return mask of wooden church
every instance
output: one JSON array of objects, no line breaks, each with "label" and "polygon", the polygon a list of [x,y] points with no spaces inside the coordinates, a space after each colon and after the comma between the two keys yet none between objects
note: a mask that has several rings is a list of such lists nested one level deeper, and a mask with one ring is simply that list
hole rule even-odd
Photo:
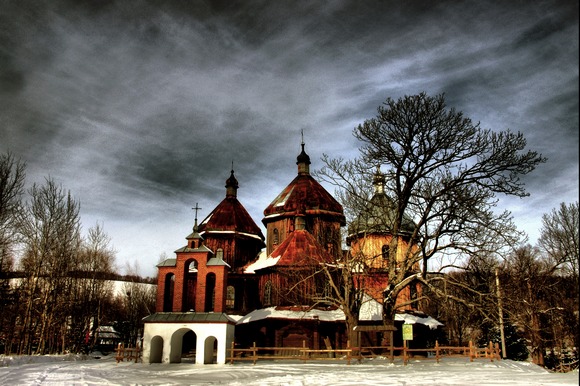
[{"label": "wooden church", "polygon": [[[343,208],[310,174],[310,159],[301,143],[302,149],[297,158],[297,175],[274,199],[264,211],[263,223],[266,228],[266,237],[237,198],[238,183],[232,170],[225,186],[226,196],[198,225],[197,214],[192,232],[186,238],[188,244],[175,251],[175,258],[168,259],[158,264],[158,278],[156,312],[144,319],[143,363],[178,363],[191,354],[195,363],[225,363],[228,349],[233,341],[242,345],[251,345],[254,341],[258,346],[295,347],[307,342],[308,347],[315,349],[328,345],[337,348],[345,348],[347,340],[343,313],[319,302],[313,307],[313,299],[322,298],[328,290],[328,279],[316,268],[321,264],[339,262],[343,254],[341,230],[346,224]],[[391,236],[386,229],[364,230],[359,227],[356,232],[350,229],[347,242],[353,250],[372,247],[379,250],[389,243]],[[384,200],[380,174],[376,174],[375,200]],[[386,282],[378,276],[376,293],[369,294],[379,300]],[[373,243],[362,243],[361,238],[368,235],[373,238]],[[374,321],[382,321],[380,307]],[[412,290],[407,297],[414,296]],[[360,225],[360,218],[354,222]]]}]

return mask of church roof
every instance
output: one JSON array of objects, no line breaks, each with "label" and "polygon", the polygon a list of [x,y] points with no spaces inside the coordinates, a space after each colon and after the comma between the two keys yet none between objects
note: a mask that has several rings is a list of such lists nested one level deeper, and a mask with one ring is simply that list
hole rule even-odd
[{"label": "church roof", "polygon": [[[374,194],[360,214],[349,225],[348,229],[349,237],[361,233],[391,233],[395,221],[396,211],[395,203],[385,192],[385,176],[378,170],[373,179]],[[405,215],[402,220],[401,229],[399,229],[399,234],[412,234],[416,226],[412,219]]]},{"label": "church roof", "polygon": [[260,229],[253,220],[242,204],[238,201],[236,197],[227,197],[199,224],[198,232],[202,235],[221,233],[232,233],[245,234],[246,236],[258,238],[264,241],[264,237]]},{"label": "church roof", "polygon": [[345,225],[345,219],[342,206],[309,174],[299,174],[269,205],[264,211],[265,220],[272,217],[301,214],[317,215],[332,215],[340,218],[341,225]]},{"label": "church roof", "polygon": [[315,240],[312,234],[305,230],[295,230],[267,257],[266,261],[259,262],[260,267],[256,268],[251,265],[246,268],[246,272],[252,271],[273,266],[298,266],[310,265],[320,263],[334,263],[333,257]]},{"label": "church roof", "polygon": [[226,181],[226,196],[199,225],[197,230],[200,235],[227,233],[242,235],[259,239],[263,241],[265,238],[257,224],[256,224],[242,204],[238,201],[236,191],[237,193],[238,184],[232,169],[230,177]]},{"label": "church roof", "polygon": [[294,216],[299,214],[308,215],[328,215],[337,217],[342,226],[346,224],[343,208],[334,197],[325,190],[320,183],[313,178],[309,172],[310,159],[304,149],[304,143],[302,143],[302,152],[297,156],[298,174],[293,180],[269,205],[264,211],[265,218],[263,220],[264,224],[271,218],[281,216]]},{"label": "church roof", "polygon": [[[391,233],[392,225],[395,220],[395,212],[394,203],[385,193],[376,193],[371,199],[366,207],[360,215],[349,224],[349,235],[361,233]],[[412,234],[416,225],[408,216],[404,216],[402,222],[401,228],[399,231],[400,234]]]}]

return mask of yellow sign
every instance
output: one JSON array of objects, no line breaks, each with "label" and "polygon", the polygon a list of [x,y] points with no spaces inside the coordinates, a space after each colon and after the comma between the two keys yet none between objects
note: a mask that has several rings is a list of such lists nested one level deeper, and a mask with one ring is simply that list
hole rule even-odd
[{"label": "yellow sign", "polygon": [[413,325],[411,324],[403,324],[402,329],[403,340],[413,340]]}]

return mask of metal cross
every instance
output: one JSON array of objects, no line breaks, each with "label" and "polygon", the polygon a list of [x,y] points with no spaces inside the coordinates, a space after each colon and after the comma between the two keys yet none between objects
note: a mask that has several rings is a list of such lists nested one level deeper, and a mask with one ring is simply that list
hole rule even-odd
[{"label": "metal cross", "polygon": [[198,211],[202,209],[198,205],[198,203],[196,203],[195,207],[192,208],[192,210],[195,210],[195,220],[197,224],[197,217]]}]

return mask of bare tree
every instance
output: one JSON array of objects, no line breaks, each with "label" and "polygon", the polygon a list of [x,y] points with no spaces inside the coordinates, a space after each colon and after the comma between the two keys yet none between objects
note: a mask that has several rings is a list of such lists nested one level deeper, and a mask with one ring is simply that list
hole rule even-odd
[{"label": "bare tree", "polygon": [[0,154],[0,273],[12,269],[13,260],[12,256],[14,247],[17,242],[17,223],[18,215],[21,210],[21,199],[24,192],[25,166],[23,162],[16,160],[11,153]]},{"label": "bare tree", "polygon": [[579,220],[580,216],[578,202],[570,204],[561,203],[559,208],[553,210],[548,214],[543,214],[541,234],[538,244],[539,248],[544,252],[547,263],[546,274],[551,276],[551,280],[559,284],[550,294],[554,307],[545,308],[550,311],[545,313],[550,319],[547,328],[553,330],[554,341],[551,345],[557,347],[556,360],[560,362],[564,359],[561,356],[566,347],[578,347],[580,343],[580,320],[578,316],[579,304],[579,279],[578,274],[580,246],[579,241]]},{"label": "bare tree", "polygon": [[550,295],[554,292],[557,283],[551,280],[550,267],[546,260],[542,258],[539,250],[528,244],[520,247],[507,259],[506,266],[510,279],[503,287],[512,295],[505,299],[510,318],[525,330],[532,349],[532,358],[534,363],[544,366],[544,361],[546,338],[542,326],[542,314],[548,313],[553,306],[552,301],[554,297]]},{"label": "bare tree", "polygon": [[[430,285],[427,274],[428,262],[434,257],[445,256],[446,266],[456,266],[455,258],[484,253],[497,253],[497,245],[511,245],[519,238],[508,211],[498,214],[494,211],[500,194],[522,197],[527,195],[520,178],[546,160],[535,152],[526,150],[526,140],[521,133],[483,129],[459,112],[447,108],[443,95],[432,97],[422,94],[404,97],[396,101],[389,98],[378,110],[378,115],[355,128],[354,135],[361,142],[360,157],[354,160],[332,159],[324,154],[323,161],[325,165],[316,175],[337,188],[337,197],[346,209],[348,221],[369,205],[370,182],[376,169],[381,168],[385,174],[385,187],[390,215],[382,217],[383,225],[389,229],[391,235],[385,271],[387,285],[382,298],[386,320],[393,320],[398,297],[406,286],[419,279],[424,285]],[[412,220],[414,226],[408,227],[408,219]],[[351,282],[356,276],[347,273]]]},{"label": "bare tree", "polygon": [[156,287],[149,284],[143,283],[138,281],[140,270],[139,264],[136,260],[133,264],[127,263],[125,267],[126,277],[131,281],[125,281],[121,287],[122,292],[118,294],[116,300],[120,307],[120,313],[116,322],[116,328],[123,336],[126,343],[135,346],[143,335],[143,318],[155,312],[156,292]]},{"label": "bare tree", "polygon": [[561,203],[558,209],[553,209],[551,213],[542,215],[542,223],[541,236],[539,240],[539,245],[546,253],[553,262],[553,267],[560,270],[565,274],[571,275],[578,282],[578,269],[580,264],[579,221],[580,215],[578,202],[570,204]]},{"label": "bare tree", "polygon": [[76,268],[77,255],[80,251],[80,236],[79,203],[67,192],[53,180],[48,178],[43,186],[34,185],[30,190],[31,201],[26,208],[20,226],[25,247],[24,255],[21,261],[21,267],[25,274],[25,309],[23,317],[23,338],[20,345],[20,353],[30,353],[34,350],[38,353],[54,352],[63,349],[67,326],[68,309],[71,300],[72,282],[69,272]]},{"label": "bare tree", "polygon": [[0,154],[0,306],[2,310],[0,317],[0,347],[6,352],[10,352],[13,339],[19,300],[17,289],[10,285],[7,273],[13,270],[15,248],[18,242],[18,236],[17,219],[22,207],[21,200],[24,190],[25,164],[18,160],[10,153]]},{"label": "bare tree", "polygon": [[95,331],[100,324],[102,316],[102,308],[106,303],[106,299],[112,297],[112,286],[110,282],[104,279],[114,272],[115,252],[110,245],[110,237],[104,232],[102,224],[97,224],[89,229],[87,235],[84,239],[78,258],[76,272],[70,272],[74,278],[74,283],[71,308],[71,323],[69,331],[69,337],[73,351],[77,352],[86,345],[90,343],[86,338],[90,336],[89,329],[92,328],[93,336],[96,336]]}]

